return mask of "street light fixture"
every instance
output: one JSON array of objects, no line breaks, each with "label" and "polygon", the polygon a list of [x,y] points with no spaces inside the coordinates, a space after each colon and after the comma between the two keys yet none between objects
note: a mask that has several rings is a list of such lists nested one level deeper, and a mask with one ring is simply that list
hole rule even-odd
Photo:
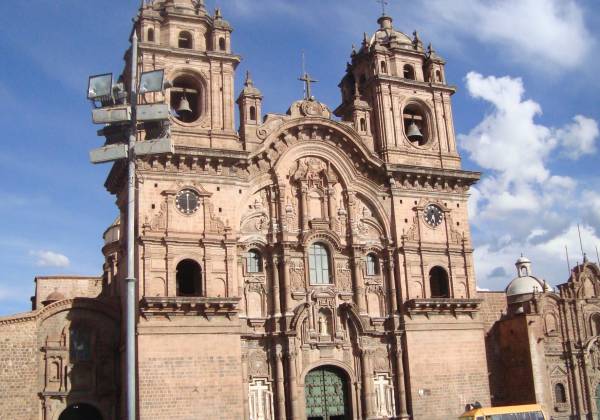
[{"label": "street light fixture", "polygon": [[[146,104],[138,105],[138,84],[137,80],[138,42],[137,32],[134,30],[132,37],[129,104],[125,103],[126,96],[122,82],[112,86],[112,73],[89,77],[88,97],[95,105],[98,100],[102,106],[92,111],[94,124],[106,124],[98,133],[108,138],[105,146],[91,151],[90,156],[92,163],[101,163],[127,160],[128,168],[127,213],[127,239],[126,314],[125,318],[126,342],[126,376],[127,420],[136,420],[136,374],[135,357],[136,353],[135,332],[136,287],[135,268],[135,208],[136,160],[137,156],[175,152],[169,133],[169,109],[166,103]],[[140,76],[139,93],[162,92],[164,88],[164,70],[157,70],[144,73]],[[152,139],[148,138],[138,142],[138,121],[163,124],[164,137]],[[113,142],[113,138],[122,138],[120,142]],[[150,132],[146,131],[146,137]],[[127,138],[127,144],[123,141]]]},{"label": "street light fixture", "polygon": [[139,93],[142,94],[154,92],[159,92],[163,91],[164,87],[164,69],[156,70],[141,73],[140,82]]},{"label": "street light fixture", "polygon": [[88,89],[88,93],[87,98],[91,101],[102,100],[106,98],[110,98],[112,94],[112,83],[113,77],[112,73],[103,74],[89,77]]}]

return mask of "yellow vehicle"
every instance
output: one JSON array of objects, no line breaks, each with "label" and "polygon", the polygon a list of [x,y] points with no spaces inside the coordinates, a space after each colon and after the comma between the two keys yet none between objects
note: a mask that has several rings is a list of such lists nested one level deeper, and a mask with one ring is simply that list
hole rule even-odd
[{"label": "yellow vehicle", "polygon": [[547,420],[547,418],[544,414],[542,408],[539,404],[530,404],[528,405],[520,405],[499,407],[479,408],[474,408],[466,412],[460,416],[459,420]]}]

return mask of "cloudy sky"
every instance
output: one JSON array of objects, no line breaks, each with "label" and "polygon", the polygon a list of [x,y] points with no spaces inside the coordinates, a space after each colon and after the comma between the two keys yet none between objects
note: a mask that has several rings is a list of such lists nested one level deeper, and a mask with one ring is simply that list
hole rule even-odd
[{"label": "cloudy sky", "polygon": [[[576,227],[580,223],[584,248],[595,261],[595,247],[600,245],[600,170],[598,164],[600,105],[599,49],[600,6],[596,0],[390,0],[387,13],[394,17],[394,27],[409,34],[416,29],[425,43],[432,42],[438,53],[447,59],[447,79],[459,89],[453,100],[456,127],[465,169],[483,171],[484,177],[472,192],[470,207],[479,288],[502,289],[513,276],[515,259],[523,252],[534,261],[534,271],[553,285],[567,280],[566,245],[573,263],[582,259]],[[107,71],[120,72],[132,18],[140,0],[105,0],[98,2],[75,0],[0,1],[0,15],[4,17],[0,48],[0,125],[3,129],[0,147],[0,221],[0,315],[29,310],[34,275],[73,274],[96,275],[101,273],[101,234],[117,215],[114,200],[102,187],[109,167],[88,164],[87,151],[100,145],[85,96],[88,75]],[[206,0],[210,10],[219,5],[235,29],[232,46],[244,59],[238,70],[238,91],[245,71],[250,70],[257,86],[265,93],[265,112],[284,112],[291,103],[302,95],[302,85],[296,80],[300,73],[301,51],[305,51],[309,71],[319,80],[314,95],[334,109],[339,103],[338,84],[353,44],[360,44],[363,32],[373,33],[381,7],[373,0]]]}]

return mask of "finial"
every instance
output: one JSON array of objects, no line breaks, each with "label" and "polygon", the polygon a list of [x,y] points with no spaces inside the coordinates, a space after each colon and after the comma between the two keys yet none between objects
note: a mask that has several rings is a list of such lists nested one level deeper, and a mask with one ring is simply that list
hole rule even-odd
[{"label": "finial", "polygon": [[318,82],[318,80],[311,79],[310,75],[307,73],[305,63],[305,55],[303,50],[302,53],[302,75],[298,80],[302,81],[305,83],[304,94],[304,99],[307,100],[314,100],[314,96],[312,96],[311,91],[311,83]]},{"label": "finial", "polygon": [[583,256],[583,263],[585,264],[589,262],[587,255],[587,253],[584,253]]},{"label": "finial", "polygon": [[248,86],[253,86],[253,81],[251,77],[251,75],[249,71],[246,71],[245,86],[250,87]]},{"label": "finial", "polygon": [[433,47],[431,41],[428,45],[428,46],[427,50],[430,55],[434,53],[435,53],[435,51]]},{"label": "finial", "polygon": [[357,53],[355,44],[352,44],[352,55],[358,54]]},{"label": "finial", "polygon": [[215,19],[221,19],[222,17],[221,13],[221,9],[217,7],[215,10]]},{"label": "finial", "polygon": [[386,7],[389,3],[388,0],[375,0],[376,2],[381,4],[382,10],[382,16],[386,16]]},{"label": "finial", "polygon": [[363,47],[367,47],[368,45],[368,36],[366,32],[363,33],[363,38],[362,45]]}]

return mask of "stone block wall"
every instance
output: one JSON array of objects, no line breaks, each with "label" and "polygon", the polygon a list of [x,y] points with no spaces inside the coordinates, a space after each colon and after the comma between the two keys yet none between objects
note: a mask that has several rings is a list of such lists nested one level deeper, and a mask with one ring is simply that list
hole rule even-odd
[{"label": "stone block wall", "polygon": [[40,418],[39,407],[39,401],[36,394],[38,381],[36,330],[36,323],[34,319],[13,317],[15,318],[0,318],[0,420],[28,420]]},{"label": "stone block wall", "polygon": [[140,420],[182,420],[219,418],[226,419],[243,419],[243,407],[241,353],[240,336],[219,334],[184,334],[140,335],[138,344]]},{"label": "stone block wall", "polygon": [[406,336],[408,364],[410,375],[410,384],[409,391],[411,396],[414,419],[445,420],[458,417],[464,410],[466,404],[478,401],[484,406],[490,406],[489,388],[482,326],[471,321],[466,323],[450,322],[446,323],[440,322],[433,324],[408,325]]}]

